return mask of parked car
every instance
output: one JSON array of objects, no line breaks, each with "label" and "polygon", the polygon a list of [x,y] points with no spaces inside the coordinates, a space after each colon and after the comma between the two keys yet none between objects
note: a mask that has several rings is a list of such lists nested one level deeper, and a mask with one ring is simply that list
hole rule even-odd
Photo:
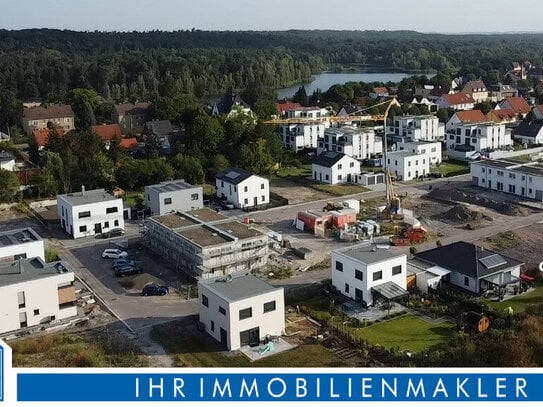
[{"label": "parked car", "polygon": [[130,275],[140,274],[143,271],[142,268],[134,265],[134,266],[127,265],[127,266],[120,267],[115,270],[115,276],[118,277],[124,277]]},{"label": "parked car", "polygon": [[162,296],[167,294],[169,291],[168,287],[159,285],[157,284],[149,284],[144,287],[142,291],[142,295],[145,296],[154,296],[158,295]]},{"label": "parked car", "polygon": [[129,265],[135,265],[135,261],[131,259],[125,258],[117,258],[119,259],[114,259],[112,263],[112,267],[113,269],[124,266]]},{"label": "parked car", "polygon": [[101,233],[96,235],[95,238],[108,238],[120,236],[123,236],[125,232],[124,231],[124,230],[120,228],[116,228],[109,231]]},{"label": "parked car", "polygon": [[102,254],[102,258],[117,259],[122,258],[126,258],[128,255],[128,253],[119,249],[105,249]]},{"label": "parked car", "polygon": [[220,204],[223,209],[225,209],[230,210],[235,208],[235,206],[233,204],[226,201],[221,201]]}]

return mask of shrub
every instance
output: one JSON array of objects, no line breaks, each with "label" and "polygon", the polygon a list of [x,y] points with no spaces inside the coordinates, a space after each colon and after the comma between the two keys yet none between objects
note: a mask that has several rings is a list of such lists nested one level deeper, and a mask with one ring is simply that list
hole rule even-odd
[{"label": "shrub", "polygon": [[409,250],[410,253],[412,254],[416,254],[418,251],[416,247],[415,246],[411,246]]},{"label": "shrub", "polygon": [[436,242],[436,246],[439,247],[441,247],[442,246],[442,242],[439,238]]}]

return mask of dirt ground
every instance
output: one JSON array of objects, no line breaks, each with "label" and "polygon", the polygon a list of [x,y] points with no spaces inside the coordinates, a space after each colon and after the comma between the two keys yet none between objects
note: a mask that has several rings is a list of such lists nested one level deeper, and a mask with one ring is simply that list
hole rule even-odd
[{"label": "dirt ground", "polygon": [[270,184],[270,191],[287,199],[290,205],[324,199],[333,198],[333,195],[318,191],[308,187],[302,186],[286,179],[273,179]]}]

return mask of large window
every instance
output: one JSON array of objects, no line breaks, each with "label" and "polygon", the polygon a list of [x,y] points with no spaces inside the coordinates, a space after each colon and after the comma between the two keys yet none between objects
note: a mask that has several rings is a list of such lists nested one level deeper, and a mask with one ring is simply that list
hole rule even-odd
[{"label": "large window", "polygon": [[265,313],[270,312],[276,310],[276,301],[269,301],[271,302],[264,303],[263,308],[263,312]]},{"label": "large window", "polygon": [[382,278],[382,271],[378,271],[373,273],[373,281],[381,280]]},{"label": "large window", "polygon": [[118,207],[109,207],[111,208],[106,208],[106,213],[108,214],[113,213],[117,213],[118,211]]},{"label": "large window", "polygon": [[239,311],[239,319],[241,320],[246,319],[252,317],[252,307],[248,307],[250,308],[243,309]]},{"label": "large window", "polygon": [[395,265],[392,269],[392,276],[397,275],[402,273],[402,266],[400,265],[396,266]]},{"label": "large window", "polygon": [[164,200],[164,204],[167,205],[172,204],[172,198],[165,198]]},{"label": "large window", "polygon": [[355,270],[355,279],[362,281],[363,281],[363,272],[360,270]]},{"label": "large window", "polygon": [[207,298],[207,296],[202,294],[202,304],[207,307],[209,306],[208,296]]},{"label": "large window", "polygon": [[79,219],[89,217],[91,216],[91,212],[89,211],[85,211],[83,212],[79,212],[78,217]]},{"label": "large window", "polygon": [[197,193],[193,194],[191,194],[191,200],[194,201],[199,199],[199,194]]},{"label": "large window", "polygon": [[342,272],[343,272],[343,264],[341,262],[337,261],[336,262],[336,270]]}]

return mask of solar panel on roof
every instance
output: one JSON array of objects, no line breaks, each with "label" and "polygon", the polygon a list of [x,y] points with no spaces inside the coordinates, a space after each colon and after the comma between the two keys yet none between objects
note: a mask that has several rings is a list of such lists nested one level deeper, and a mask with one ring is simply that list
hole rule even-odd
[{"label": "solar panel on roof", "polygon": [[501,255],[497,254],[492,254],[492,255],[479,259],[479,260],[486,268],[491,269],[502,265],[507,264],[507,262]]},{"label": "solar panel on roof", "polygon": [[239,172],[231,171],[229,172],[224,176],[231,179],[234,179],[240,176]]}]

